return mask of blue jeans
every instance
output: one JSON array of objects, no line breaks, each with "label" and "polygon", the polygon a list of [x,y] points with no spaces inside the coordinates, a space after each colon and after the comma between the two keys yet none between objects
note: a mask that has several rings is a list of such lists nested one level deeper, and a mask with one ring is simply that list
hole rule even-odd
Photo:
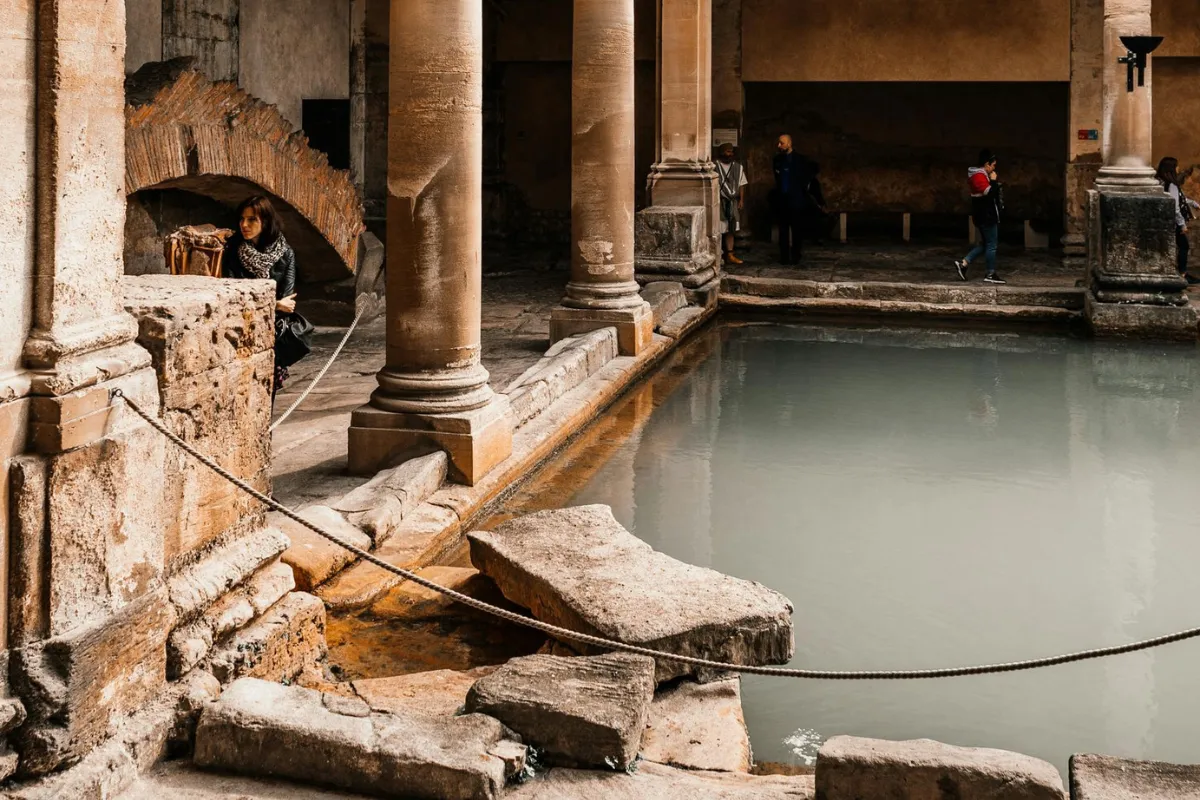
[{"label": "blue jeans", "polygon": [[998,242],[998,225],[988,225],[978,227],[982,239],[967,255],[964,260],[968,265],[982,254],[986,254],[986,275],[995,275],[996,267],[996,258]]}]

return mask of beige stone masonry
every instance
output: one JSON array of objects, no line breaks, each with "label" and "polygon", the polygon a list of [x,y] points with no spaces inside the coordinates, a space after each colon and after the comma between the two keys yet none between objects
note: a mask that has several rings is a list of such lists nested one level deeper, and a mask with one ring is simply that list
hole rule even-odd
[{"label": "beige stone masonry", "polygon": [[576,336],[560,339],[545,354],[542,359],[511,383],[505,390],[513,409],[517,427],[522,426],[566,393],[592,376],[618,355],[618,337],[616,327],[607,327]]}]

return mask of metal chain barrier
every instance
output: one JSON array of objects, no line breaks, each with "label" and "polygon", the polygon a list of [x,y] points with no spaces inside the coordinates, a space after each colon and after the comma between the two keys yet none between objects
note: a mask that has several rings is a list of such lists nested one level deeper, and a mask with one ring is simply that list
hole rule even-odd
[{"label": "metal chain barrier", "polygon": [[1093,649],[1049,657],[985,665],[951,668],[889,671],[831,671],[731,664],[690,656],[669,653],[574,631],[524,616],[489,604],[421,577],[417,574],[391,564],[321,528],[239,479],[170,431],[118,388],[110,393],[113,399],[121,399],[137,414],[174,444],[215,472],[256,499],[331,542],[384,570],[465,605],[509,622],[537,630],[552,636],[604,649],[631,653],[718,671],[791,678],[829,680],[904,680],[958,677],[1023,671],[1136,652],[1194,638],[1200,636],[1200,627],[1127,644]]},{"label": "metal chain barrier", "polygon": [[365,308],[360,308],[334,352],[324,366],[300,396],[268,429],[268,433],[272,433],[278,427],[299,407],[329,370],[340,354],[364,313]]}]

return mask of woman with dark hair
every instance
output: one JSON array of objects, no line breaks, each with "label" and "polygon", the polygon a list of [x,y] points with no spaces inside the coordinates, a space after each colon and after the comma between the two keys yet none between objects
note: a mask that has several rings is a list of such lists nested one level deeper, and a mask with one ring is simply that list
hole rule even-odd
[{"label": "woman with dark hair", "polygon": [[295,290],[296,276],[295,254],[281,232],[277,215],[269,199],[261,195],[248,198],[237,207],[238,233],[231,239],[227,248],[226,272],[229,277],[247,279],[270,279],[276,281],[275,364],[272,397],[276,394],[288,376],[288,368],[309,352],[308,338],[312,330],[311,324],[296,312]]},{"label": "woman with dark hair", "polygon": [[1166,192],[1175,200],[1175,216],[1178,272],[1186,278],[1188,284],[1200,283],[1200,281],[1189,274],[1187,268],[1190,245],[1187,235],[1189,222],[1194,218],[1194,209],[1200,209],[1200,204],[1186,197],[1182,192],[1178,175],[1178,160],[1173,157],[1165,157],[1160,162],[1155,176],[1163,185]]}]

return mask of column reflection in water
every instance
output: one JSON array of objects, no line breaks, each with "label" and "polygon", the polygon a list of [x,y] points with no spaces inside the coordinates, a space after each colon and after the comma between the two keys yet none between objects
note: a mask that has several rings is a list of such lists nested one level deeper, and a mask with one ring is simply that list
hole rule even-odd
[{"label": "column reflection in water", "polygon": [[[654,413],[620,443],[610,441],[614,459],[560,495],[569,502],[627,502],[632,472],[633,526],[640,538],[675,557],[766,584],[786,594],[796,606],[797,666],[837,669],[924,668],[1022,659],[1148,637],[1195,625],[1200,589],[1193,573],[1200,547],[1194,497],[1200,470],[1200,373],[1193,348],[1120,347],[1029,336],[840,330],[782,326],[721,327],[651,381]],[[891,683],[822,683],[746,678],[743,699],[758,759],[801,760],[783,742],[803,728],[824,736],[844,733],[895,739],[927,737],[962,745],[1000,747],[1043,757],[1062,768],[1073,751],[1200,763],[1200,697],[1193,684],[1200,643],[1190,641],[1147,653],[1027,673],[944,681]]]}]

